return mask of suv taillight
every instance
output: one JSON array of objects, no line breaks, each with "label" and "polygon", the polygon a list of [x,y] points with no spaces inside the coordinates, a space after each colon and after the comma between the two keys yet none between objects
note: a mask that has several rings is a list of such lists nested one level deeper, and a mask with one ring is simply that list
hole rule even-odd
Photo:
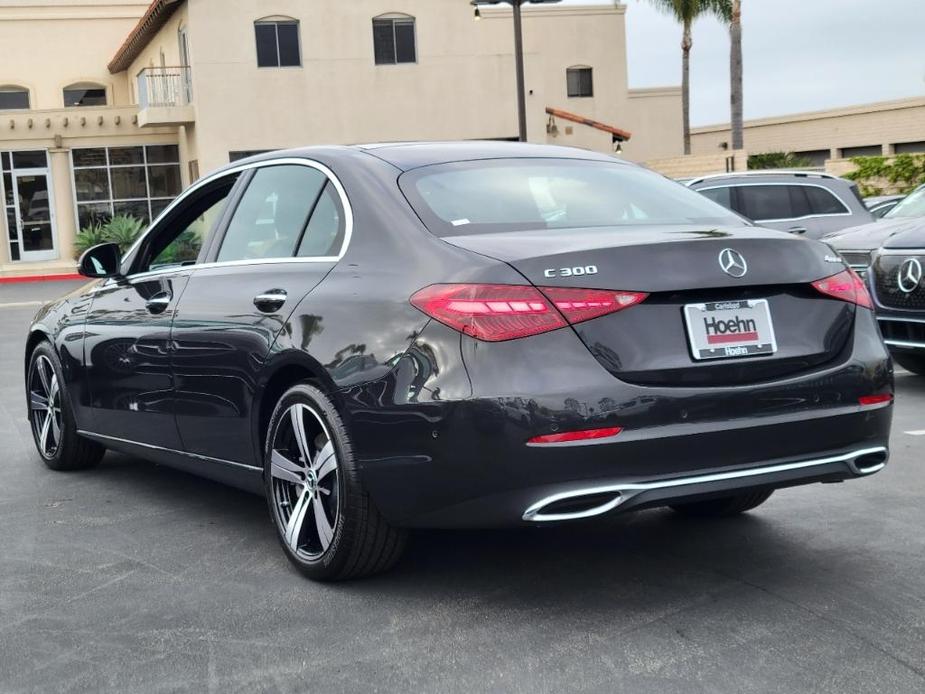
[{"label": "suv taillight", "polygon": [[440,284],[427,287],[415,293],[409,301],[424,313],[458,331],[484,341],[504,341],[539,334],[595,318],[627,308],[643,301],[649,295],[638,292],[547,287],[538,288],[526,285],[461,284]]}]

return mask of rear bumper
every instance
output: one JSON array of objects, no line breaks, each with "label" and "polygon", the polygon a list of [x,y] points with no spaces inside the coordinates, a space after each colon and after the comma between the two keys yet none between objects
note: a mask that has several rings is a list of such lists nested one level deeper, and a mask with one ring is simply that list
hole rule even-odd
[{"label": "rear bumper", "polygon": [[[860,396],[893,392],[892,367],[870,311],[859,311],[849,350],[835,362],[794,377],[762,383],[717,388],[649,387],[624,383],[605,370],[569,329],[508,343],[476,343],[436,323],[430,324],[388,378],[341,392],[364,484],[382,512],[392,524],[410,527],[498,527],[546,522],[574,499],[578,518],[666,504],[742,489],[847,480],[872,474],[886,463],[892,405],[859,406]],[[540,434],[617,426],[624,430],[614,439],[566,445],[526,445],[529,439]]]},{"label": "rear bumper", "polygon": [[551,522],[575,520],[601,515],[616,509],[627,510],[656,505],[662,505],[761,487],[777,488],[816,481],[835,481],[871,475],[883,469],[889,456],[887,447],[880,446],[806,460],[769,464],[758,467],[679,477],[643,483],[631,483],[579,488],[554,494],[540,499],[525,510],[522,519],[528,522]]}]

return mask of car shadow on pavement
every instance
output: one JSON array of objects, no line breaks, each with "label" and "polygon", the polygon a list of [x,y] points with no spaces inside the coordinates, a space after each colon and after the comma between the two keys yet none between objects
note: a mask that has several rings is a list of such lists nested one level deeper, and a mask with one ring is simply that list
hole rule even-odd
[{"label": "car shadow on pavement", "polygon": [[[494,601],[507,608],[572,610],[577,614],[659,611],[665,605],[690,603],[692,595],[707,599],[711,595],[743,588],[774,594],[810,585],[838,585],[847,575],[858,581],[879,571],[880,561],[862,547],[850,546],[850,537],[818,527],[807,537],[806,528],[813,518],[793,523],[790,507],[773,497],[767,506],[742,516],[724,519],[692,519],[661,509],[618,515],[593,522],[503,530],[418,530],[411,533],[408,550],[397,566],[387,574],[339,584],[334,588],[343,596],[389,596],[427,605],[461,600]],[[166,506],[182,516],[182,523],[220,527],[223,535],[239,539],[251,557],[257,556],[286,583],[303,581],[280,553],[263,498],[178,471],[120,455],[109,454],[101,467],[89,473],[115,493],[151,508]],[[232,567],[237,558],[228,555],[225,560]],[[303,588],[311,591],[317,586],[306,581]]]}]

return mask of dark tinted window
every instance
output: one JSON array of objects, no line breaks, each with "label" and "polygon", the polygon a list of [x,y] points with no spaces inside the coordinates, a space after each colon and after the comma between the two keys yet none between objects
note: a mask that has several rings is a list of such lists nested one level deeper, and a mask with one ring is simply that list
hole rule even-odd
[{"label": "dark tinted window", "polygon": [[567,81],[568,97],[589,97],[593,96],[593,72],[591,67],[579,67],[577,68],[569,68],[567,71]]},{"label": "dark tinted window", "polygon": [[220,220],[238,175],[232,174],[210,184],[181,202],[158,227],[151,232],[150,241],[143,249],[134,269],[136,273],[168,266],[196,263],[206,239]]},{"label": "dark tinted window", "polygon": [[708,189],[699,191],[702,195],[726,208],[731,210],[733,209],[732,194],[732,189],[728,187]]},{"label": "dark tinted window", "polygon": [[343,242],[346,226],[345,214],[338,194],[333,184],[329,181],[326,185],[315,207],[297,253],[298,257],[328,257],[337,255]]},{"label": "dark tinted window", "polygon": [[524,230],[562,229],[572,227],[614,227],[644,225],[684,224],[742,226],[742,220],[700,194],[641,168],[617,163],[562,159],[518,159],[466,162],[426,167],[404,174],[400,179],[402,189],[430,230],[440,236]]},{"label": "dark tinted window", "polygon": [[217,258],[220,261],[292,257],[309,220],[309,216],[321,190],[327,180],[323,173],[313,168],[297,165],[281,165],[262,168],[257,170],[233,215]]},{"label": "dark tinted window", "polygon": [[27,109],[30,107],[30,102],[28,90],[18,88],[6,87],[0,87],[0,110]]},{"label": "dark tinted window", "polygon": [[65,107],[70,107],[95,106],[106,105],[106,91],[104,88],[90,87],[86,88],[78,87],[65,88],[63,92],[64,103]]},{"label": "dark tinted window", "polygon": [[826,189],[814,186],[804,186],[804,191],[809,201],[810,214],[822,214],[820,215],[848,213],[848,211],[843,203],[839,201],[833,193]]},{"label": "dark tinted window", "polygon": [[737,187],[739,202],[740,212],[751,220],[771,220],[792,218],[806,214],[806,203],[799,186],[779,185],[749,185]]},{"label": "dark tinted window", "polygon": [[373,20],[374,54],[376,64],[387,64],[412,63],[416,61],[415,19],[408,17],[401,18],[382,18]]},{"label": "dark tinted window", "polygon": [[278,67],[299,66],[301,62],[299,39],[299,23],[294,21],[287,22],[255,22],[255,32],[258,67]]}]

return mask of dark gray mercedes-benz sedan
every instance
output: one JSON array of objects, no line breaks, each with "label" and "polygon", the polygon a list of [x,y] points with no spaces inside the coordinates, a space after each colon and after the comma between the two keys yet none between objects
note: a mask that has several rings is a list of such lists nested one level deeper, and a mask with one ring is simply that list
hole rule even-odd
[{"label": "dark gray mercedes-benz sedan", "polygon": [[110,243],[86,251],[79,269],[94,282],[41,310],[30,329],[25,360],[28,414],[38,453],[53,470],[95,466],[109,447],[264,494],[282,549],[297,568],[315,579],[337,579],[383,571],[398,560],[408,528],[546,525],[661,505],[692,515],[732,516],[760,505],[778,488],[867,477],[886,465],[893,393],[892,364],[878,333],[867,288],[825,244],[752,226],[714,202],[643,168],[588,151],[508,143],[436,143],[302,149],[265,155],[234,164],[204,177],[170,205],[126,254]]}]

